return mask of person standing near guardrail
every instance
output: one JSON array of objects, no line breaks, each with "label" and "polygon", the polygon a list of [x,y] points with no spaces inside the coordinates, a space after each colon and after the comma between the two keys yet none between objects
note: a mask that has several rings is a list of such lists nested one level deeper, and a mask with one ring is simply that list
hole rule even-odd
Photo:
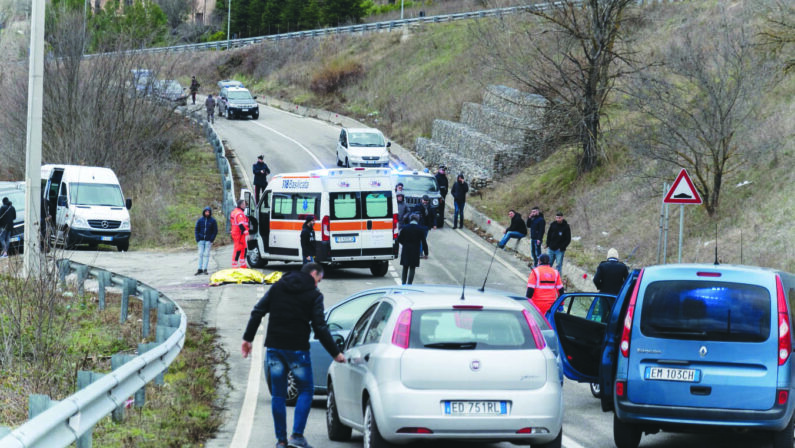
[{"label": "person standing near guardrail", "polygon": [[463,172],[457,176],[456,182],[454,182],[451,192],[454,202],[454,229],[458,228],[460,223],[460,228],[464,228],[464,211],[466,199],[466,196],[469,190],[469,186],[464,180]]},{"label": "person standing near guardrail", "polygon": [[257,162],[253,166],[255,194],[255,199],[257,203],[259,203],[260,197],[267,187],[268,183],[267,177],[270,173],[268,166],[264,161],[264,155],[259,155],[257,158]]},{"label": "person standing near guardrail", "polygon": [[249,222],[244,210],[246,203],[244,199],[237,200],[237,207],[230,213],[231,235],[233,243],[233,249],[232,268],[247,268],[246,254],[247,246],[247,241],[249,233]]},{"label": "person standing near guardrail", "polygon": [[210,93],[205,101],[205,105],[207,113],[207,121],[214,124],[214,114],[216,103],[215,99],[213,97],[212,93]]},{"label": "person standing near guardrail", "polygon": [[0,206],[0,243],[1,249],[0,257],[5,259],[8,255],[8,248],[10,244],[10,239],[14,226],[14,222],[16,218],[16,212],[10,200],[6,196],[2,200],[2,206]]},{"label": "person standing near guardrail", "polygon": [[196,103],[196,95],[199,89],[200,85],[196,79],[195,76],[192,76],[191,81],[190,87],[189,88],[192,99],[192,104],[195,105]]},{"label": "person standing near guardrail", "polygon": [[436,174],[435,175],[441,196],[439,201],[437,217],[438,227],[440,228],[444,227],[444,216],[446,197],[448,193],[449,183],[448,179],[446,175],[446,166],[440,165]]},{"label": "person standing near guardrail", "polygon": [[532,267],[538,266],[538,261],[542,251],[542,245],[546,224],[543,214],[538,206],[535,206],[530,212],[526,223],[530,236],[531,253],[533,260],[528,266]]},{"label": "person standing near guardrail", "polygon": [[195,275],[208,274],[208,266],[211,247],[217,235],[217,222],[212,216],[212,210],[210,206],[204,208],[201,218],[197,220],[195,227],[195,238],[198,248],[198,269]]}]

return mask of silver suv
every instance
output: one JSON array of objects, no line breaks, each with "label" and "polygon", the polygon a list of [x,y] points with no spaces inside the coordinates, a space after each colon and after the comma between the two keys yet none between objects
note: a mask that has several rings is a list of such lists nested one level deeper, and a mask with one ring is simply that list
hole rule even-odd
[{"label": "silver suv", "polygon": [[225,116],[229,119],[249,115],[256,120],[259,116],[259,107],[256,101],[257,96],[252,96],[248,89],[240,87],[225,87],[221,89],[218,102],[218,112],[219,116]]}]

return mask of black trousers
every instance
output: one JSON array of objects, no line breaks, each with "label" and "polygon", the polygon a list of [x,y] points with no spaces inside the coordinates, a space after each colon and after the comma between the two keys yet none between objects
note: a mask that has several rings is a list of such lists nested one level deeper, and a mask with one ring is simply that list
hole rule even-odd
[{"label": "black trousers", "polygon": [[402,274],[402,284],[404,285],[408,284],[412,284],[414,279],[415,271],[416,268],[413,266],[408,266],[404,265],[403,267]]}]

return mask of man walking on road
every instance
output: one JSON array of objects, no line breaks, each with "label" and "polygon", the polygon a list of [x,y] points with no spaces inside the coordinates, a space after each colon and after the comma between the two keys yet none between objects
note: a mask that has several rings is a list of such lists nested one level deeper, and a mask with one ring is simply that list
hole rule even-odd
[{"label": "man walking on road", "polygon": [[547,235],[547,246],[549,255],[553,265],[557,259],[556,268],[559,273],[562,273],[562,268],[565,250],[571,241],[571,233],[569,225],[563,217],[563,213],[559,211],[556,214],[555,220],[550,224]]},{"label": "man walking on road", "polygon": [[458,228],[460,223],[460,228],[464,228],[464,211],[466,199],[466,196],[469,190],[468,184],[464,180],[463,174],[459,174],[456,181],[453,185],[451,192],[454,202],[454,229]]},{"label": "man walking on road", "polygon": [[550,266],[550,257],[546,254],[542,254],[539,258],[539,266],[533,269],[528,278],[526,297],[538,308],[542,315],[546,314],[557,298],[564,293],[564,289],[561,278],[560,273]]},{"label": "man walking on road", "polygon": [[[276,447],[312,448],[303,435],[312,403],[314,387],[309,347],[310,325],[316,337],[336,362],[345,363],[345,357],[335,343],[327,325],[324,314],[323,296],[317,287],[323,276],[323,267],[315,263],[307,263],[298,271],[288,272],[260,299],[253,309],[243,337],[241,352],[246,359],[252,350],[252,342],[263,317],[270,313],[265,339],[266,355],[265,365],[271,380],[271,405],[277,442]],[[292,371],[298,390],[298,396],[294,412],[293,429],[288,441],[286,422],[287,375]]]},{"label": "man walking on road", "polygon": [[423,250],[425,251],[425,258],[427,258],[428,252],[428,245],[426,239],[426,231],[418,225],[419,215],[417,213],[412,214],[410,223],[401,230],[397,240],[402,246],[400,261],[402,267],[402,284],[404,285],[413,283],[416,268],[420,266],[420,257]]},{"label": "man walking on road", "polygon": [[214,124],[214,114],[216,103],[215,99],[213,98],[212,94],[209,94],[205,102],[205,105],[207,113],[207,121]]},{"label": "man walking on road", "polygon": [[441,197],[439,201],[437,220],[439,229],[440,228],[444,227],[444,216],[446,197],[448,193],[449,184],[448,179],[445,173],[447,168],[443,165],[440,165],[436,174],[435,175],[438,184]]},{"label": "man walking on road", "polygon": [[196,103],[196,95],[199,89],[200,85],[196,79],[195,76],[192,76],[191,83],[189,88],[192,99],[192,104],[195,105]]},{"label": "man walking on road", "polygon": [[210,249],[217,235],[217,222],[212,216],[212,209],[208,205],[203,211],[202,217],[197,220],[195,227],[195,237],[198,247],[198,269],[195,275],[208,274],[208,266],[210,255]]},{"label": "man walking on road", "polygon": [[531,253],[533,260],[531,267],[538,266],[540,256],[542,252],[542,244],[544,237],[544,233],[546,225],[543,213],[540,212],[540,208],[536,205],[531,211],[526,223],[530,234]]},{"label": "man walking on road", "polygon": [[241,199],[237,201],[237,207],[230,213],[231,235],[233,242],[233,251],[232,268],[247,268],[246,254],[247,246],[247,240],[249,233],[249,224],[248,219],[245,213],[245,200]]},{"label": "man walking on road", "polygon": [[618,251],[614,248],[609,248],[607,255],[607,260],[600,263],[593,278],[593,282],[599,292],[617,295],[628,277],[628,267],[619,260]]},{"label": "man walking on road", "polygon": [[253,166],[255,193],[255,199],[257,203],[259,203],[260,197],[265,190],[268,184],[267,177],[270,173],[270,171],[267,165],[264,161],[264,155],[259,155],[256,162]]}]

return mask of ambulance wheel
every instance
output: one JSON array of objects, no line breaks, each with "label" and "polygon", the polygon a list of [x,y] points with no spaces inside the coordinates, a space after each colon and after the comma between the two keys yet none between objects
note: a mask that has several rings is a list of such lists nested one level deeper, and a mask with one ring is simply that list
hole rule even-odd
[{"label": "ambulance wheel", "polygon": [[248,265],[252,268],[261,268],[267,265],[267,260],[261,258],[258,248],[253,249],[246,250],[246,258]]},{"label": "ambulance wheel", "polygon": [[388,271],[389,264],[385,260],[380,262],[375,262],[371,265],[370,269],[373,276],[380,277],[385,276]]}]

